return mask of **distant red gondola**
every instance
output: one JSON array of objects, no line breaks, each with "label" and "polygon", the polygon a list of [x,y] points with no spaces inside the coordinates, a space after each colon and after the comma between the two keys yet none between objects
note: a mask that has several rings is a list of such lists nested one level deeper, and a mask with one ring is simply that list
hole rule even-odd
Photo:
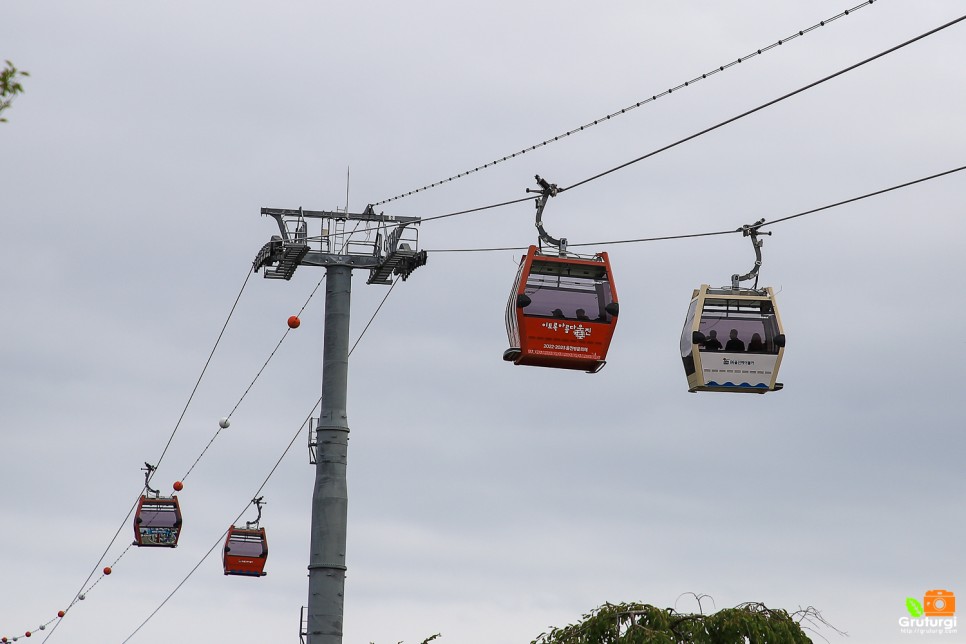
[{"label": "distant red gondola", "polygon": [[181,530],[182,522],[182,517],[177,496],[167,497],[153,497],[149,495],[143,495],[139,501],[134,520],[135,542],[136,546],[163,547],[176,547]]},{"label": "distant red gondola", "polygon": [[231,575],[261,577],[267,574],[264,570],[268,554],[267,538],[265,529],[258,526],[261,518],[261,507],[264,503],[261,496],[251,502],[258,508],[258,516],[255,521],[247,522],[245,528],[231,526],[228,531],[223,551],[223,566],[225,575]]},{"label": "distant red gondola", "polygon": [[224,575],[254,576],[259,577],[267,574],[264,570],[268,553],[266,533],[265,528],[248,529],[232,526],[229,530],[226,539],[223,554]]},{"label": "distant red gondola", "polygon": [[182,517],[177,496],[165,497],[149,486],[151,474],[156,468],[145,462],[145,487],[146,493],[140,497],[134,517],[134,528],[135,538],[134,545],[141,547],[176,547],[181,530],[182,522]]}]

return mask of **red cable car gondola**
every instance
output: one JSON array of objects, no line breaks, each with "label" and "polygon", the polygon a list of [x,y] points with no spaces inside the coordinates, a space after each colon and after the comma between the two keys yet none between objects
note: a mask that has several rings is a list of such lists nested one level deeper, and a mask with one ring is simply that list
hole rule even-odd
[{"label": "red cable car gondola", "polygon": [[156,468],[146,463],[145,485],[146,493],[140,497],[134,517],[135,545],[142,547],[176,547],[181,530],[182,522],[182,517],[177,495],[169,497],[161,496],[159,491],[153,489],[148,485],[151,473]]},{"label": "red cable car gondola", "polygon": [[556,187],[537,176],[537,180],[543,188],[537,207],[536,225],[540,234],[540,240],[557,247],[557,254],[545,254],[536,246],[530,246],[520,265],[507,305],[506,320],[510,348],[504,352],[502,359],[521,365],[580,370],[595,373],[603,367],[616,324],[619,311],[616,291],[607,253],[600,253],[591,257],[580,257],[566,252],[566,239],[558,240],[549,236],[542,226],[542,212],[548,198],[556,194]]},{"label": "red cable car gondola", "polygon": [[266,531],[258,526],[261,516],[262,497],[252,500],[258,509],[258,516],[254,522],[246,522],[246,528],[231,526],[228,531],[223,551],[223,566],[225,575],[232,575],[261,577],[267,574],[264,569],[268,554]]}]

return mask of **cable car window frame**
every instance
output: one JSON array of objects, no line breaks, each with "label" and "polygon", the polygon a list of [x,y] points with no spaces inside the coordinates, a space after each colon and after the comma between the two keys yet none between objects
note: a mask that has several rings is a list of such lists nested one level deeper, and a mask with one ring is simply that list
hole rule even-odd
[{"label": "cable car window frame", "polygon": [[[228,548],[226,552],[232,556],[251,558],[264,558],[267,549],[261,534],[256,531],[247,531],[235,528],[228,537],[227,549]],[[247,550],[251,547],[251,551]]]},{"label": "cable car window frame", "polygon": [[[600,266],[533,259],[523,292],[531,301],[524,307],[524,315],[528,317],[540,317],[587,321],[610,324],[613,316],[605,309],[613,300],[609,280],[605,266],[601,262]],[[586,320],[577,317],[577,309],[585,311]],[[554,311],[560,311],[563,315],[554,315]]]},{"label": "cable car window frame", "polygon": [[[780,348],[774,340],[779,334],[778,322],[771,301],[767,299],[739,299],[716,296],[707,296],[704,301],[698,329],[705,337],[709,337],[709,331],[716,330],[719,342],[727,344],[731,329],[739,330],[738,338],[744,343],[744,350],[729,350],[724,347],[718,351],[730,353],[754,353],[776,355]],[[765,346],[764,350],[750,351],[748,347],[754,333],[759,333]],[[699,344],[699,351],[704,352],[709,351]],[[682,337],[682,348],[686,338]]]}]

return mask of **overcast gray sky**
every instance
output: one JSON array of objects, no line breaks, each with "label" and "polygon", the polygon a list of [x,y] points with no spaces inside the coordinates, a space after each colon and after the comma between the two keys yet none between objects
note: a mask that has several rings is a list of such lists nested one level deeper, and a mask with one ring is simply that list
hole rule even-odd
[{"label": "overcast gray sky", "polygon": [[[602,602],[640,601],[694,611],[685,593],[708,594],[719,609],[751,600],[790,610],[813,605],[850,638],[822,631],[829,640],[865,644],[921,640],[898,632],[905,599],[938,587],[966,594],[961,372],[966,353],[962,280],[966,173],[957,174],[778,225],[765,241],[761,284],[775,287],[788,340],[778,393],[750,397],[688,393],[677,345],[692,289],[752,268],[752,247],[740,235],[590,248],[609,251],[622,310],[606,368],[596,375],[513,366],[500,360],[507,343],[502,316],[520,252],[440,253],[394,290],[350,360],[349,530],[345,642],[412,643],[438,631],[453,644],[528,643],[550,625],[565,625]],[[34,629],[67,606],[112,538],[141,486],[141,463],[158,459],[261,245],[276,231],[259,207],[329,209],[345,205],[347,167],[352,211],[507,155],[652,96],[855,6],[859,0],[794,2],[388,2],[86,2],[7,0],[0,21],[0,55],[32,73],[0,128],[0,202],[5,269],[0,282],[0,424],[3,506],[0,636]],[[964,165],[966,21],[747,118],[555,198],[545,212],[546,229],[574,244],[733,229],[761,218],[775,219]],[[217,549],[135,638],[134,642],[296,641],[300,606],[306,604],[311,469],[302,434],[264,490],[270,551],[266,578],[223,577],[219,541],[298,430],[320,392],[323,298],[320,293],[185,484],[183,537],[177,550],[130,550],[67,616],[49,641],[76,644],[120,642],[134,631],[217,542]],[[379,207],[385,214],[427,217],[522,197],[535,173],[566,186],[676,141],[961,16],[964,4],[951,0],[881,1],[597,127],[462,180]],[[289,283],[252,278],[156,478],[165,491],[191,467],[323,275],[303,267]],[[422,225],[419,243],[428,250],[529,245],[535,241],[532,205],[525,203]],[[387,291],[354,277],[352,337],[357,337]],[[119,557],[132,535],[127,522],[106,560]]]}]

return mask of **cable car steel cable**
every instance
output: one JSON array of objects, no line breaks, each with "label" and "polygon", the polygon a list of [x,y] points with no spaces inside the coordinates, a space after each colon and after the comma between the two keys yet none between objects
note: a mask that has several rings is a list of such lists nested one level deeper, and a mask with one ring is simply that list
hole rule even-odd
[{"label": "cable car steel cable", "polygon": [[[298,325],[289,324],[276,345],[243,393],[225,418],[225,422],[229,421],[251,390],[289,334]],[[179,480],[185,481],[220,434],[227,426],[219,423],[219,429],[215,431],[211,439],[186,472]],[[323,275],[311,292],[294,318],[299,319],[325,279],[325,275]]]},{"label": "cable car steel cable", "polygon": [[783,101],[796,95],[856,69],[956,24],[966,19],[966,14],[960,17],[899,44],[825,77],[763,104],[675,142],[576,183],[564,188],[559,188],[557,192],[563,192],[578,187],[622,169],[710,132]]},{"label": "cable car steel cable", "polygon": [[[142,494],[136,500],[126,515],[124,520],[98,561],[95,567],[81,586],[81,590],[76,593],[74,599],[70,603],[68,609],[78,602],[78,598],[83,599],[86,592],[98,584],[100,579],[88,588],[87,584],[94,575],[104,558],[113,546],[124,527],[127,522],[136,509],[140,512],[144,498],[144,491],[150,491],[155,494],[159,494],[159,492],[150,488],[149,482],[158,466],[151,466],[147,463],[144,464],[148,468],[145,485],[142,489]],[[203,376],[209,366],[215,350],[224,334],[225,329],[233,314],[249,280],[254,271],[249,269],[245,280],[234,302],[230,312],[221,330],[214,346],[196,383],[176,425],[174,430],[168,440],[159,460],[163,458],[173,439],[174,435],[177,431],[184,417]],[[282,340],[284,340],[287,334],[287,331],[269,356],[255,377],[234,407],[229,415],[233,414],[249,392],[281,344]],[[181,478],[182,482],[191,472],[217,437],[221,430],[227,427],[228,416],[219,423],[220,427],[189,469],[185,476]],[[325,275],[323,275],[299,310],[299,315],[301,315],[325,279]],[[115,565],[126,552],[130,549],[131,545],[139,545],[136,540],[134,544],[129,545],[115,561]],[[53,633],[56,628],[52,629],[45,639],[44,643]],[[289,331],[293,328],[290,324]],[[383,303],[386,301],[384,297]],[[383,304],[380,304],[380,309]],[[388,291],[391,292],[392,288]],[[180,483],[180,480],[176,485]]]},{"label": "cable car steel cable", "polygon": [[[220,332],[182,411],[157,461],[157,468],[164,458],[177,432],[205,374],[215,352],[234,313],[253,272],[249,269]],[[88,583],[100,567],[104,559],[117,540],[135,511],[146,488],[142,488],[141,494],[135,499],[108,545],[70,602],[67,610],[76,604],[84,593]],[[43,642],[47,641],[53,634],[62,621],[58,621],[47,634]]]},{"label": "cable car steel cable", "polygon": [[[293,325],[290,318],[289,324],[276,345],[254,377],[226,417],[223,419],[225,423],[229,422],[232,417],[247,396],[291,331],[298,327],[298,323]],[[215,431],[212,437],[185,474],[181,477],[180,481],[185,481],[220,434],[229,425],[219,423],[219,429]],[[324,273],[304,302],[296,315],[292,317],[297,321],[301,316],[327,276]]]},{"label": "cable car steel cable", "polygon": [[250,268],[234,302],[204,365],[174,428],[160,456],[156,462],[155,468],[159,467],[165,456],[179,428],[204,376],[216,350],[233,315],[243,293],[251,277],[254,273],[254,270]]},{"label": "cable car steel cable", "polygon": [[[75,594],[74,598],[69,604],[68,609],[76,604],[80,597],[84,595],[99,582],[96,582],[87,588],[87,584],[97,571],[107,554],[114,545],[133,513],[140,512],[143,508],[144,498],[147,491],[158,492],[150,487],[150,481],[167,452],[179,428],[207,370],[222,339],[229,323],[233,316],[242,295],[254,271],[249,268],[245,279],[235,299],[227,317],[218,335],[214,345],[196,382],[173,430],[158,460],[157,465],[151,466],[144,464],[150,468],[146,475],[146,480],[140,495],[135,500],[121,524],[95,565],[93,569],[81,586],[80,590]],[[221,427],[195,461],[188,473],[192,470],[210,446],[219,433],[225,427]],[[300,314],[305,309],[309,302],[317,291],[322,280],[320,280],[307,299],[300,310]],[[234,412],[254,383],[254,379],[232,411]],[[130,544],[115,561],[115,565],[130,548]],[[44,643],[51,636],[59,623],[47,634]],[[261,370],[268,364],[267,359]],[[180,516],[180,506],[176,512]]]},{"label": "cable car steel cable", "polygon": [[[226,531],[205,555],[199,563],[195,566],[175,589],[149,617],[139,626],[137,630],[128,637],[125,642],[129,640],[142,627],[150,620],[153,616],[174,594],[187,580],[201,564],[214,550],[224,537],[230,532]],[[287,453],[291,448],[303,428],[308,422],[308,420],[315,411],[323,398],[320,397],[316,402],[309,415],[300,427],[298,432],[297,432],[264,481],[256,494],[260,493],[276,470]],[[358,345],[387,300],[395,285],[399,282],[398,277],[393,283],[363,329],[350,350],[350,355]],[[105,573],[93,584],[85,591],[84,588],[89,580],[93,573],[85,581],[81,591],[75,598],[71,605],[72,606],[79,600],[85,599],[85,592],[88,592],[100,582],[106,574],[110,574],[106,568]],[[239,521],[244,513],[250,505],[257,500],[253,499],[240,514],[236,517],[235,522]],[[146,477],[153,472],[155,468],[146,463],[144,464],[147,470]],[[121,555],[117,558],[112,566],[118,562],[130,548],[134,544],[130,544]],[[60,622],[58,621],[54,628],[49,632],[44,640],[46,642]],[[314,295],[322,281],[321,279],[310,295],[309,299]],[[159,491],[151,489],[147,484],[146,488],[155,494],[159,494]],[[41,631],[54,620],[51,620],[41,626]],[[115,537],[108,549],[113,545],[113,541],[116,541],[117,535]],[[106,550],[101,558],[101,562],[106,555]],[[267,557],[267,548],[264,553]],[[302,310],[304,309],[308,302],[307,301]],[[130,517],[130,510],[127,516]],[[125,517],[125,522],[128,520]],[[260,510],[259,515],[260,518]]]},{"label": "cable car steel cable", "polygon": [[873,4],[875,0],[867,0],[851,9],[846,9],[838,14],[797,32],[728,63],[717,67],[696,77],[614,112],[537,144],[532,145],[519,151],[450,177],[375,203],[370,205],[379,206],[436,187],[506,161],[552,143],[596,126],[676,91],[690,86],[698,82],[775,48],[848,15],[866,6]]},{"label": "cable car steel cable", "polygon": [[[816,213],[928,181],[961,171],[966,170],[966,165],[955,168],[854,197],[765,222],[759,228],[775,225],[793,219]],[[741,232],[741,228],[727,230],[653,237],[618,240],[610,240],[575,244],[567,243],[569,248],[592,246],[596,247],[613,245],[677,240],[713,236],[730,235]],[[500,247],[460,249],[430,249],[426,252],[436,253],[526,251],[527,247],[509,247]]]},{"label": "cable car steel cable", "polygon": [[[198,562],[169,594],[128,637],[123,640],[122,644],[125,644],[135,636],[167,603],[223,541],[228,533],[227,529],[218,538],[212,546]],[[253,499],[258,497],[304,429],[309,424],[310,420],[322,401],[321,395],[315,403],[303,422],[253,496]],[[380,304],[374,312],[350,350],[349,355],[354,351],[379,313],[392,290],[391,288],[386,294]],[[236,517],[232,523],[237,523],[252,504],[251,500]],[[393,286],[399,281],[398,276],[394,281]]]},{"label": "cable car steel cable", "polygon": [[[565,187],[557,187],[558,194],[575,188],[598,179],[699,137],[762,110],[847,73],[956,24],[966,19],[964,15],[877,54],[800,88],[684,138],[629,161]],[[530,198],[521,198],[481,207],[469,209],[421,219],[421,223],[495,208],[527,201]],[[384,201],[369,205],[370,207],[384,203]]]}]

